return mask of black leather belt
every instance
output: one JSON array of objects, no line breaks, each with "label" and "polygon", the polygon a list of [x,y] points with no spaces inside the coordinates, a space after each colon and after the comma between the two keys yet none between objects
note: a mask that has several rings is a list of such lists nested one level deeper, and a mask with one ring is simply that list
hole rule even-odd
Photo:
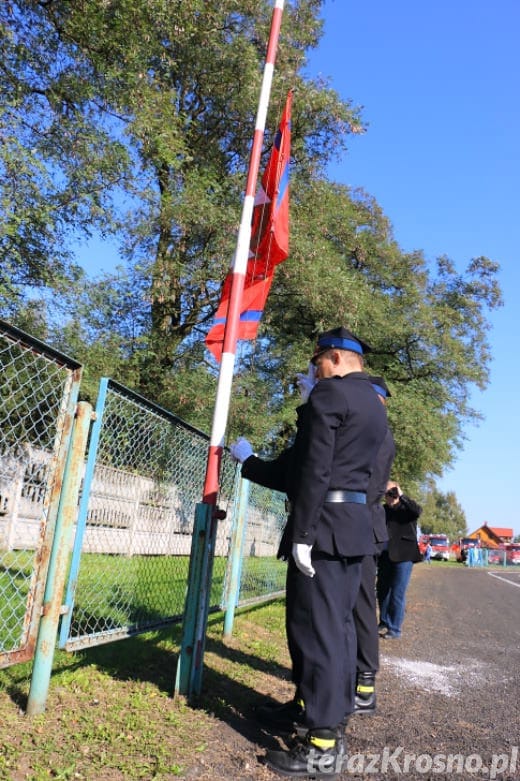
[{"label": "black leather belt", "polygon": [[[366,493],[355,491],[334,489],[328,491],[325,497],[325,503],[349,503],[366,504]],[[287,513],[291,513],[292,509],[292,504],[289,500],[285,500],[285,508]]]}]

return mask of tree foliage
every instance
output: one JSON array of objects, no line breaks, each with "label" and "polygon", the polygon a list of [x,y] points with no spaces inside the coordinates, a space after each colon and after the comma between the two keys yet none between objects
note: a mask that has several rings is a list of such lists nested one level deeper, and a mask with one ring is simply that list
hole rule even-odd
[{"label": "tree foliage", "polygon": [[465,513],[457,500],[454,492],[441,493],[431,484],[430,489],[426,492],[423,502],[423,511],[420,518],[421,531],[426,534],[442,533],[447,534],[451,542],[467,535],[468,531]]},{"label": "tree foliage", "polygon": [[7,304],[19,295],[24,286],[39,287],[47,286],[62,290],[81,273],[71,262],[70,241],[82,233],[88,235],[95,229],[107,229],[110,224],[110,208],[115,186],[124,174],[128,153],[124,145],[115,141],[104,127],[103,118],[96,103],[96,97],[88,61],[76,55],[72,42],[63,42],[58,34],[53,32],[47,16],[54,3],[16,2],[5,1],[0,6],[0,69],[2,88],[0,92],[0,295]]},{"label": "tree foliage", "polygon": [[[0,5],[2,90],[0,94],[0,311],[23,326],[38,325],[38,334],[85,363],[84,395],[94,399],[98,376],[111,375],[199,427],[210,428],[218,370],[202,341],[218,304],[220,285],[234,251],[272,8],[267,0],[86,0],[7,0]],[[293,375],[306,366],[318,331],[344,324],[373,345],[366,368],[385,377],[391,390],[389,417],[397,444],[395,478],[410,488],[446,468],[463,442],[464,425],[480,416],[469,404],[471,386],[486,387],[489,368],[488,313],[501,303],[496,263],[485,257],[471,259],[461,273],[446,256],[429,263],[420,251],[405,254],[395,242],[389,220],[371,196],[325,179],[326,163],[345,151],[349,133],[364,132],[360,111],[322,81],[305,76],[306,55],[318,43],[322,29],[320,0],[296,0],[286,5],[267,125],[265,157],[288,89],[294,87],[292,149],[290,258],[278,267],[257,342],[240,346],[229,421],[229,435],[246,434],[260,450],[275,450],[292,436],[298,398]],[[73,243],[95,231],[119,240],[124,266],[92,283],[71,261]],[[57,290],[35,307],[34,286]]]}]

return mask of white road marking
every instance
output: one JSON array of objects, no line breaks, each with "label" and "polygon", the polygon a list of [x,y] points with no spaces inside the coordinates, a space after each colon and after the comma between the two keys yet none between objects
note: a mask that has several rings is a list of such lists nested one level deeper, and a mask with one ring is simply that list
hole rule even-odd
[{"label": "white road marking", "polygon": [[[509,584],[520,588],[520,583],[514,582],[506,578],[499,575],[493,574],[495,573],[488,572],[488,575],[495,578],[500,580]],[[510,573],[513,574],[518,574],[516,573]]]}]

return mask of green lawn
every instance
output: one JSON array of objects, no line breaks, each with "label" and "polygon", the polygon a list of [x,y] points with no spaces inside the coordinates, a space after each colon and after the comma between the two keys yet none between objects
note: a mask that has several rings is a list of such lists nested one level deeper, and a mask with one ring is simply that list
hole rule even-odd
[{"label": "green lawn", "polygon": [[210,615],[202,698],[190,705],[182,698],[172,698],[181,627],[177,625],[160,631],[73,653],[56,651],[50,688],[45,714],[30,718],[24,715],[31,673],[31,663],[16,665],[0,671],[0,778],[10,781],[45,781],[51,778],[96,781],[125,781],[132,779],[168,781],[182,776],[201,756],[210,769],[222,745],[221,729],[215,729],[215,717],[226,717],[231,707],[248,708],[252,696],[265,689],[265,679],[281,674],[280,663],[286,664],[285,613],[284,602],[280,600],[253,609],[237,611],[234,637],[229,646],[222,641],[222,614]]},{"label": "green lawn", "polygon": [[[189,566],[189,556],[125,556],[88,553],[83,555],[78,576],[72,620],[69,636],[73,640],[83,636],[115,631],[119,628],[143,631],[183,617]],[[29,599],[29,591],[35,553],[28,551],[3,553],[0,568],[0,652],[16,650],[19,642]],[[274,558],[246,557],[242,563],[240,600],[250,601],[284,589],[286,565]],[[210,609],[221,608],[226,572],[227,558],[215,557],[210,597]]]}]

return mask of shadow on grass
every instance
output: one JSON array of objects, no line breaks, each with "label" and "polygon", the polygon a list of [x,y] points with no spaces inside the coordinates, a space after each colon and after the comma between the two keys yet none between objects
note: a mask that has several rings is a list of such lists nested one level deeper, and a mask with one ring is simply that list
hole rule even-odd
[{"label": "shadow on grass", "polygon": [[250,742],[256,744],[266,749],[276,749],[281,747],[280,739],[283,735],[272,734],[257,721],[255,714],[255,710],[258,705],[263,704],[267,701],[265,696],[249,686],[213,669],[206,668],[204,672],[202,693],[190,701],[191,707],[216,717]]},{"label": "shadow on grass", "polygon": [[[182,634],[182,626],[174,626],[149,636],[140,636],[82,651],[76,665],[94,664],[117,680],[148,681],[173,697],[177,662]],[[206,664],[203,671],[201,695],[190,697],[189,707],[215,716],[245,738],[266,748],[276,748],[280,746],[279,741],[262,729],[255,719],[255,708],[269,699],[263,693],[225,673],[216,670]],[[285,681],[290,677],[290,670],[285,666],[230,646],[209,635],[206,640],[206,651],[241,668],[250,668],[252,678],[256,673],[269,675]],[[210,625],[221,622],[222,617],[209,617]]]},{"label": "shadow on grass", "polygon": [[[147,636],[140,636],[107,645],[89,649],[82,652],[82,663],[91,663],[102,669],[116,679],[150,682],[173,697],[178,654],[182,638],[182,626],[176,625]],[[226,673],[204,664],[201,695],[190,697],[189,707],[215,716],[248,740],[268,748],[279,748],[279,742],[260,727],[255,718],[255,708],[268,700],[265,694]],[[248,668],[252,680],[256,675],[268,675],[286,682],[290,677],[290,670],[284,665],[229,645],[215,636],[215,629],[222,625],[222,614],[209,616],[205,651],[243,670]],[[261,609],[262,605],[249,607],[245,612],[249,614]]]},{"label": "shadow on grass", "polygon": [[[92,665],[108,674],[116,680],[149,682],[173,697],[178,656],[182,635],[182,626],[177,624],[155,632],[76,651],[72,654],[65,651],[57,651],[54,659],[53,678],[57,679],[62,672],[70,673]],[[251,686],[205,664],[203,672],[201,694],[190,699],[189,704],[191,708],[215,716],[248,740],[267,748],[279,747],[279,742],[260,727],[255,718],[255,708],[267,700],[266,695]],[[257,675],[267,675],[286,681],[290,678],[290,671],[286,666],[234,647],[215,637],[215,630],[222,621],[222,614],[209,616],[206,651],[239,667],[243,674],[245,667],[252,680]],[[30,665],[22,665],[4,671],[4,689],[15,704],[24,712],[27,706],[27,685],[30,678]],[[248,608],[248,613],[261,609],[261,605]]]}]

